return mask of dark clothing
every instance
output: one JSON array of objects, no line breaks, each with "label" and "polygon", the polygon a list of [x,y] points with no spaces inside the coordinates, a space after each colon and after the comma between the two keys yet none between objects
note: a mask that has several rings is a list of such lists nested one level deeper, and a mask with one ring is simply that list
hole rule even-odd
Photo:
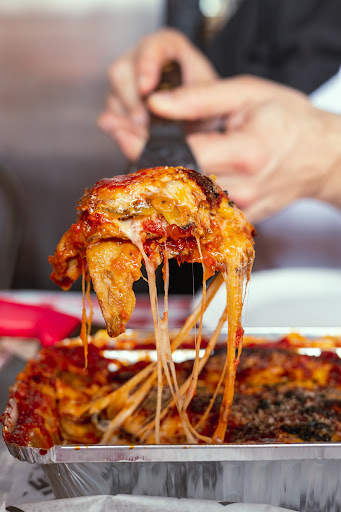
[{"label": "dark clothing", "polygon": [[270,79],[296,88],[306,93],[310,93],[336,73],[341,63],[341,1],[337,0],[244,0],[237,11],[207,49],[207,54],[223,77],[247,73]]}]

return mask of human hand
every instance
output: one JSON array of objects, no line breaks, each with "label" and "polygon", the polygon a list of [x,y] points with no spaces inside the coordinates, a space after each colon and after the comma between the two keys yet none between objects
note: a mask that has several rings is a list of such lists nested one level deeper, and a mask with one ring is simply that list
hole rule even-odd
[{"label": "human hand", "polygon": [[[271,215],[299,197],[311,197],[341,204],[341,198],[332,198],[333,192],[327,184],[326,177],[336,173],[334,162],[340,157],[335,154],[335,149],[340,147],[341,133],[340,118],[314,108],[306,96],[295,90],[275,83],[254,77],[243,76],[224,80],[217,80],[208,84],[183,87],[171,92],[160,92],[149,95],[148,104],[151,111],[169,118],[182,118],[188,121],[208,120],[221,122],[220,131],[201,132],[188,135],[188,142],[203,171],[208,174],[215,174],[219,183],[243,211],[251,222],[257,222]],[[337,181],[337,176],[332,179]]]},{"label": "human hand", "polygon": [[125,155],[131,160],[136,160],[142,151],[148,135],[148,110],[145,99],[156,87],[158,83],[162,67],[168,61],[175,60],[180,64],[184,86],[209,82],[215,80],[217,75],[208,59],[181,33],[172,29],[165,29],[146,37],[129,52],[113,63],[109,71],[110,90],[105,110],[98,119],[98,124],[101,129],[109,134],[117,141]]}]

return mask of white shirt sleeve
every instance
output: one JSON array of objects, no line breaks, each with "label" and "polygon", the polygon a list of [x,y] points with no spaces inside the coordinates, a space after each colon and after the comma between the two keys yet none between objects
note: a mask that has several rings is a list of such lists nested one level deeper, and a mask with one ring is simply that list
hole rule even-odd
[{"label": "white shirt sleeve", "polygon": [[316,89],[310,96],[311,101],[317,108],[338,114],[341,114],[341,66],[339,71],[332,77],[326,82]]}]

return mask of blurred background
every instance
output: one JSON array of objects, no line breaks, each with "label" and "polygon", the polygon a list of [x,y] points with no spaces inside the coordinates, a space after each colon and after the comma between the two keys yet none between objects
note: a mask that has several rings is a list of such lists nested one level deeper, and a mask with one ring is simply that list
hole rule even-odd
[{"label": "blurred background", "polygon": [[[301,26],[294,21],[289,31],[290,19],[283,19],[274,2],[256,0],[0,0],[0,235],[1,239],[0,264],[0,288],[57,289],[49,279],[50,269],[47,255],[52,254],[61,236],[75,219],[75,207],[84,190],[102,178],[126,172],[128,166],[117,145],[97,128],[96,120],[103,107],[108,88],[107,73],[112,61],[132,46],[144,35],[166,24],[180,29],[202,49],[209,53],[223,26],[228,22],[229,29],[223,52],[215,52],[215,65],[224,76],[245,71],[274,78],[294,85],[310,93],[337,71],[341,60],[336,51],[330,52],[335,60],[328,62],[327,51],[315,52],[323,65],[317,68],[312,49],[317,47],[316,41],[323,39],[320,31],[313,45],[309,46],[311,26],[308,15],[300,20]],[[333,208],[324,206],[327,220],[322,222],[318,204],[314,222],[305,205],[294,204],[290,221],[284,212],[258,226],[256,269],[275,268],[288,265],[341,267],[341,238],[334,234],[341,231],[341,217]],[[290,58],[290,67],[280,67],[270,51],[276,51],[285,65],[286,50]],[[283,32],[291,36],[289,52],[282,40]],[[337,20],[327,33],[341,34]],[[302,1],[308,14],[311,5],[322,3],[316,0],[310,2]],[[303,79],[309,75],[309,70],[313,71],[306,87]],[[275,30],[263,30],[265,22]],[[177,290],[192,293],[190,284],[185,290]],[[317,19],[322,16],[317,9]]]}]

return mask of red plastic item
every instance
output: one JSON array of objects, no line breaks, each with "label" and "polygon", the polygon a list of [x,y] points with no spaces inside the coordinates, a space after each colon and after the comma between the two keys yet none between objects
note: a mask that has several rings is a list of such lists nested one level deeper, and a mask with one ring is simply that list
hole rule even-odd
[{"label": "red plastic item", "polygon": [[0,336],[32,338],[39,339],[43,347],[50,346],[70,335],[79,326],[80,322],[79,318],[65,314],[48,307],[43,306],[29,305],[11,301],[0,299]]}]

